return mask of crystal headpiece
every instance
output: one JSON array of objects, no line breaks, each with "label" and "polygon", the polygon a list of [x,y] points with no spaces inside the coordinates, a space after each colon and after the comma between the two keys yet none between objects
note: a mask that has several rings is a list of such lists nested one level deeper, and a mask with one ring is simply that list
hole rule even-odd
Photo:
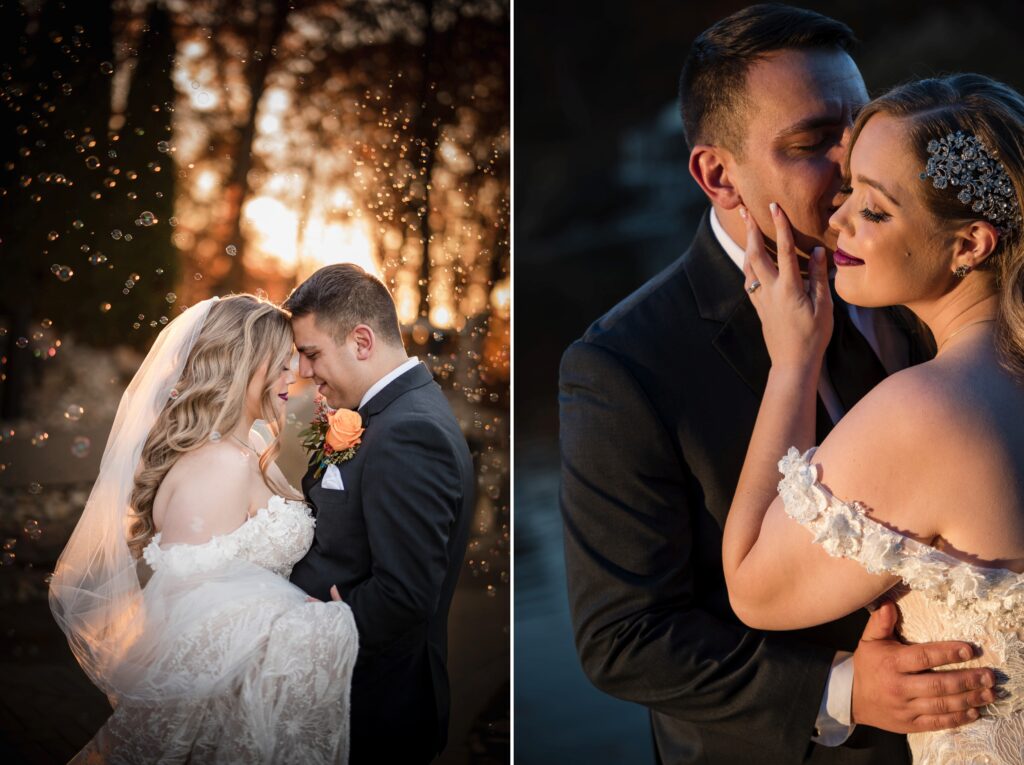
[{"label": "crystal headpiece", "polygon": [[960,130],[940,140],[930,140],[927,146],[929,157],[925,172],[920,174],[922,181],[931,178],[935,188],[944,189],[949,185],[961,187],[957,195],[958,200],[989,220],[1004,234],[1021,227],[1021,213],[1013,186],[1002,164],[989,152],[977,137],[966,135]]}]

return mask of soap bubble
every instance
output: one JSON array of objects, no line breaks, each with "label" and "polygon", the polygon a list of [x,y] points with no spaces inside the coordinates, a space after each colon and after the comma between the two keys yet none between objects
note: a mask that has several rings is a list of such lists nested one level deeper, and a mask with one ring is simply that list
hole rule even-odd
[{"label": "soap bubble", "polygon": [[67,407],[64,413],[65,418],[71,421],[79,421],[83,415],[85,411],[83,407],[77,404],[72,404]]},{"label": "soap bubble", "polygon": [[122,231],[119,229],[115,229],[111,231],[111,237],[115,240],[120,240],[122,237]]},{"label": "soap bubble", "polygon": [[33,482],[29,484],[28,490],[29,494],[34,495],[38,495],[42,493],[43,488],[41,484],[37,482]]},{"label": "soap bubble", "polygon": [[31,440],[32,445],[38,448],[44,447],[49,438],[49,434],[45,431],[40,430],[34,434]]},{"label": "soap bubble", "polygon": [[53,320],[45,318],[40,322],[41,326],[45,329],[50,329],[53,325]]},{"label": "soap bubble", "polygon": [[85,224],[82,220],[77,219],[72,222],[73,227],[77,230],[82,230]]},{"label": "soap bubble", "polygon": [[15,345],[22,350],[28,346],[29,342],[28,338],[23,337],[19,337],[16,341]]},{"label": "soap bubble", "polygon": [[151,211],[143,211],[136,222],[136,225],[147,227],[153,225],[159,221]]},{"label": "soap bubble", "polygon": [[56,231],[50,231],[47,236],[48,241],[56,241],[59,237],[59,233]]},{"label": "soap bubble", "polygon": [[104,74],[108,75],[112,75],[114,71],[113,65],[109,62],[104,61],[99,65],[100,71]]},{"label": "soap bubble", "polygon": [[94,170],[100,168],[101,164],[100,160],[96,156],[90,155],[92,156],[87,157],[85,161],[87,168]]},{"label": "soap bubble", "polygon": [[32,540],[37,540],[42,537],[43,532],[38,520],[34,519],[28,519],[25,523],[23,530],[27,537]]},{"label": "soap bubble", "polygon": [[166,153],[170,151],[170,144],[166,141],[159,141],[157,144],[157,150],[162,153]]},{"label": "soap bubble", "polygon": [[106,313],[110,311],[112,306],[109,302],[105,302],[100,304],[99,308],[102,313]]},{"label": "soap bubble", "polygon": [[68,282],[74,276],[74,271],[69,266],[61,265],[55,273],[58,279],[63,282]]},{"label": "soap bubble", "polygon": [[91,447],[91,441],[88,437],[82,436],[77,436],[73,441],[70,450],[72,455],[79,459],[84,458],[89,454]]},{"label": "soap bubble", "polygon": [[227,255],[234,257],[237,255],[237,247],[232,244],[226,247],[225,250]]},{"label": "soap bubble", "polygon": [[170,292],[165,295],[165,299],[167,303],[172,304],[177,300],[177,296],[174,292]]}]

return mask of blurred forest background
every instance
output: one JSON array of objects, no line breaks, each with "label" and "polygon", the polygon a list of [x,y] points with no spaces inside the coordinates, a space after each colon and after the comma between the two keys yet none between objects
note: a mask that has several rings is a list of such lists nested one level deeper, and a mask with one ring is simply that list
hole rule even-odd
[{"label": "blurred forest background", "polygon": [[[120,395],[160,329],[186,307],[208,296],[248,290],[279,302],[305,277],[327,262],[355,262],[381,277],[395,296],[408,350],[426,362],[446,392],[472,449],[479,481],[473,536],[451,613],[452,724],[443,763],[507,763],[509,746],[510,178],[510,8],[505,0],[0,0],[0,615],[0,758],[6,763],[66,762],[110,714],[105,698],[82,675],[48,612],[45,583],[86,501]],[[294,385],[280,466],[296,486],[306,463],[296,436],[312,412],[310,385]]]},{"label": "blurred forest background", "polygon": [[[751,3],[664,0],[630,3],[605,1],[585,4],[517,5],[515,20],[515,156],[516,362],[515,579],[515,678],[516,762],[635,763],[654,762],[646,709],[610,698],[592,687],[581,672],[573,645],[566,598],[561,523],[558,509],[557,376],[560,354],[592,322],[684,252],[707,203],[690,177],[676,98],[678,78],[691,41],[713,22]],[[847,22],[863,44],[854,57],[873,96],[905,80],[954,71],[978,71],[1024,89],[1024,61],[1016,54],[1024,28],[1021,2],[952,2],[945,0],[840,0],[836,2],[794,2]]]}]

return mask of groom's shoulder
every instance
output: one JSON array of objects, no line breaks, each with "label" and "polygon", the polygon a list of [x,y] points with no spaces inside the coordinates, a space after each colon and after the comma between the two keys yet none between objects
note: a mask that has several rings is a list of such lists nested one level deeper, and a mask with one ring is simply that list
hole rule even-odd
[{"label": "groom's shoulder", "polygon": [[687,323],[698,317],[696,300],[687,270],[688,261],[699,256],[692,244],[682,255],[631,293],[590,325],[581,338],[582,342],[594,344],[610,350],[623,352],[629,355],[645,347],[656,346],[685,331]]}]

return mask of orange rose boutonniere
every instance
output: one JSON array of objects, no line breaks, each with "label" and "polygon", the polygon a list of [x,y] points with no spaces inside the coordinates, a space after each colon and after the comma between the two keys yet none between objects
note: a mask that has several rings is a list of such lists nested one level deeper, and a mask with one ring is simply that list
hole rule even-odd
[{"label": "orange rose boutonniere", "polygon": [[346,409],[333,410],[329,408],[323,398],[318,396],[315,400],[315,413],[309,427],[300,434],[303,446],[311,455],[311,462],[315,461],[318,465],[313,477],[318,479],[328,465],[341,463],[353,458],[360,443],[364,429],[361,416],[357,412]]}]

